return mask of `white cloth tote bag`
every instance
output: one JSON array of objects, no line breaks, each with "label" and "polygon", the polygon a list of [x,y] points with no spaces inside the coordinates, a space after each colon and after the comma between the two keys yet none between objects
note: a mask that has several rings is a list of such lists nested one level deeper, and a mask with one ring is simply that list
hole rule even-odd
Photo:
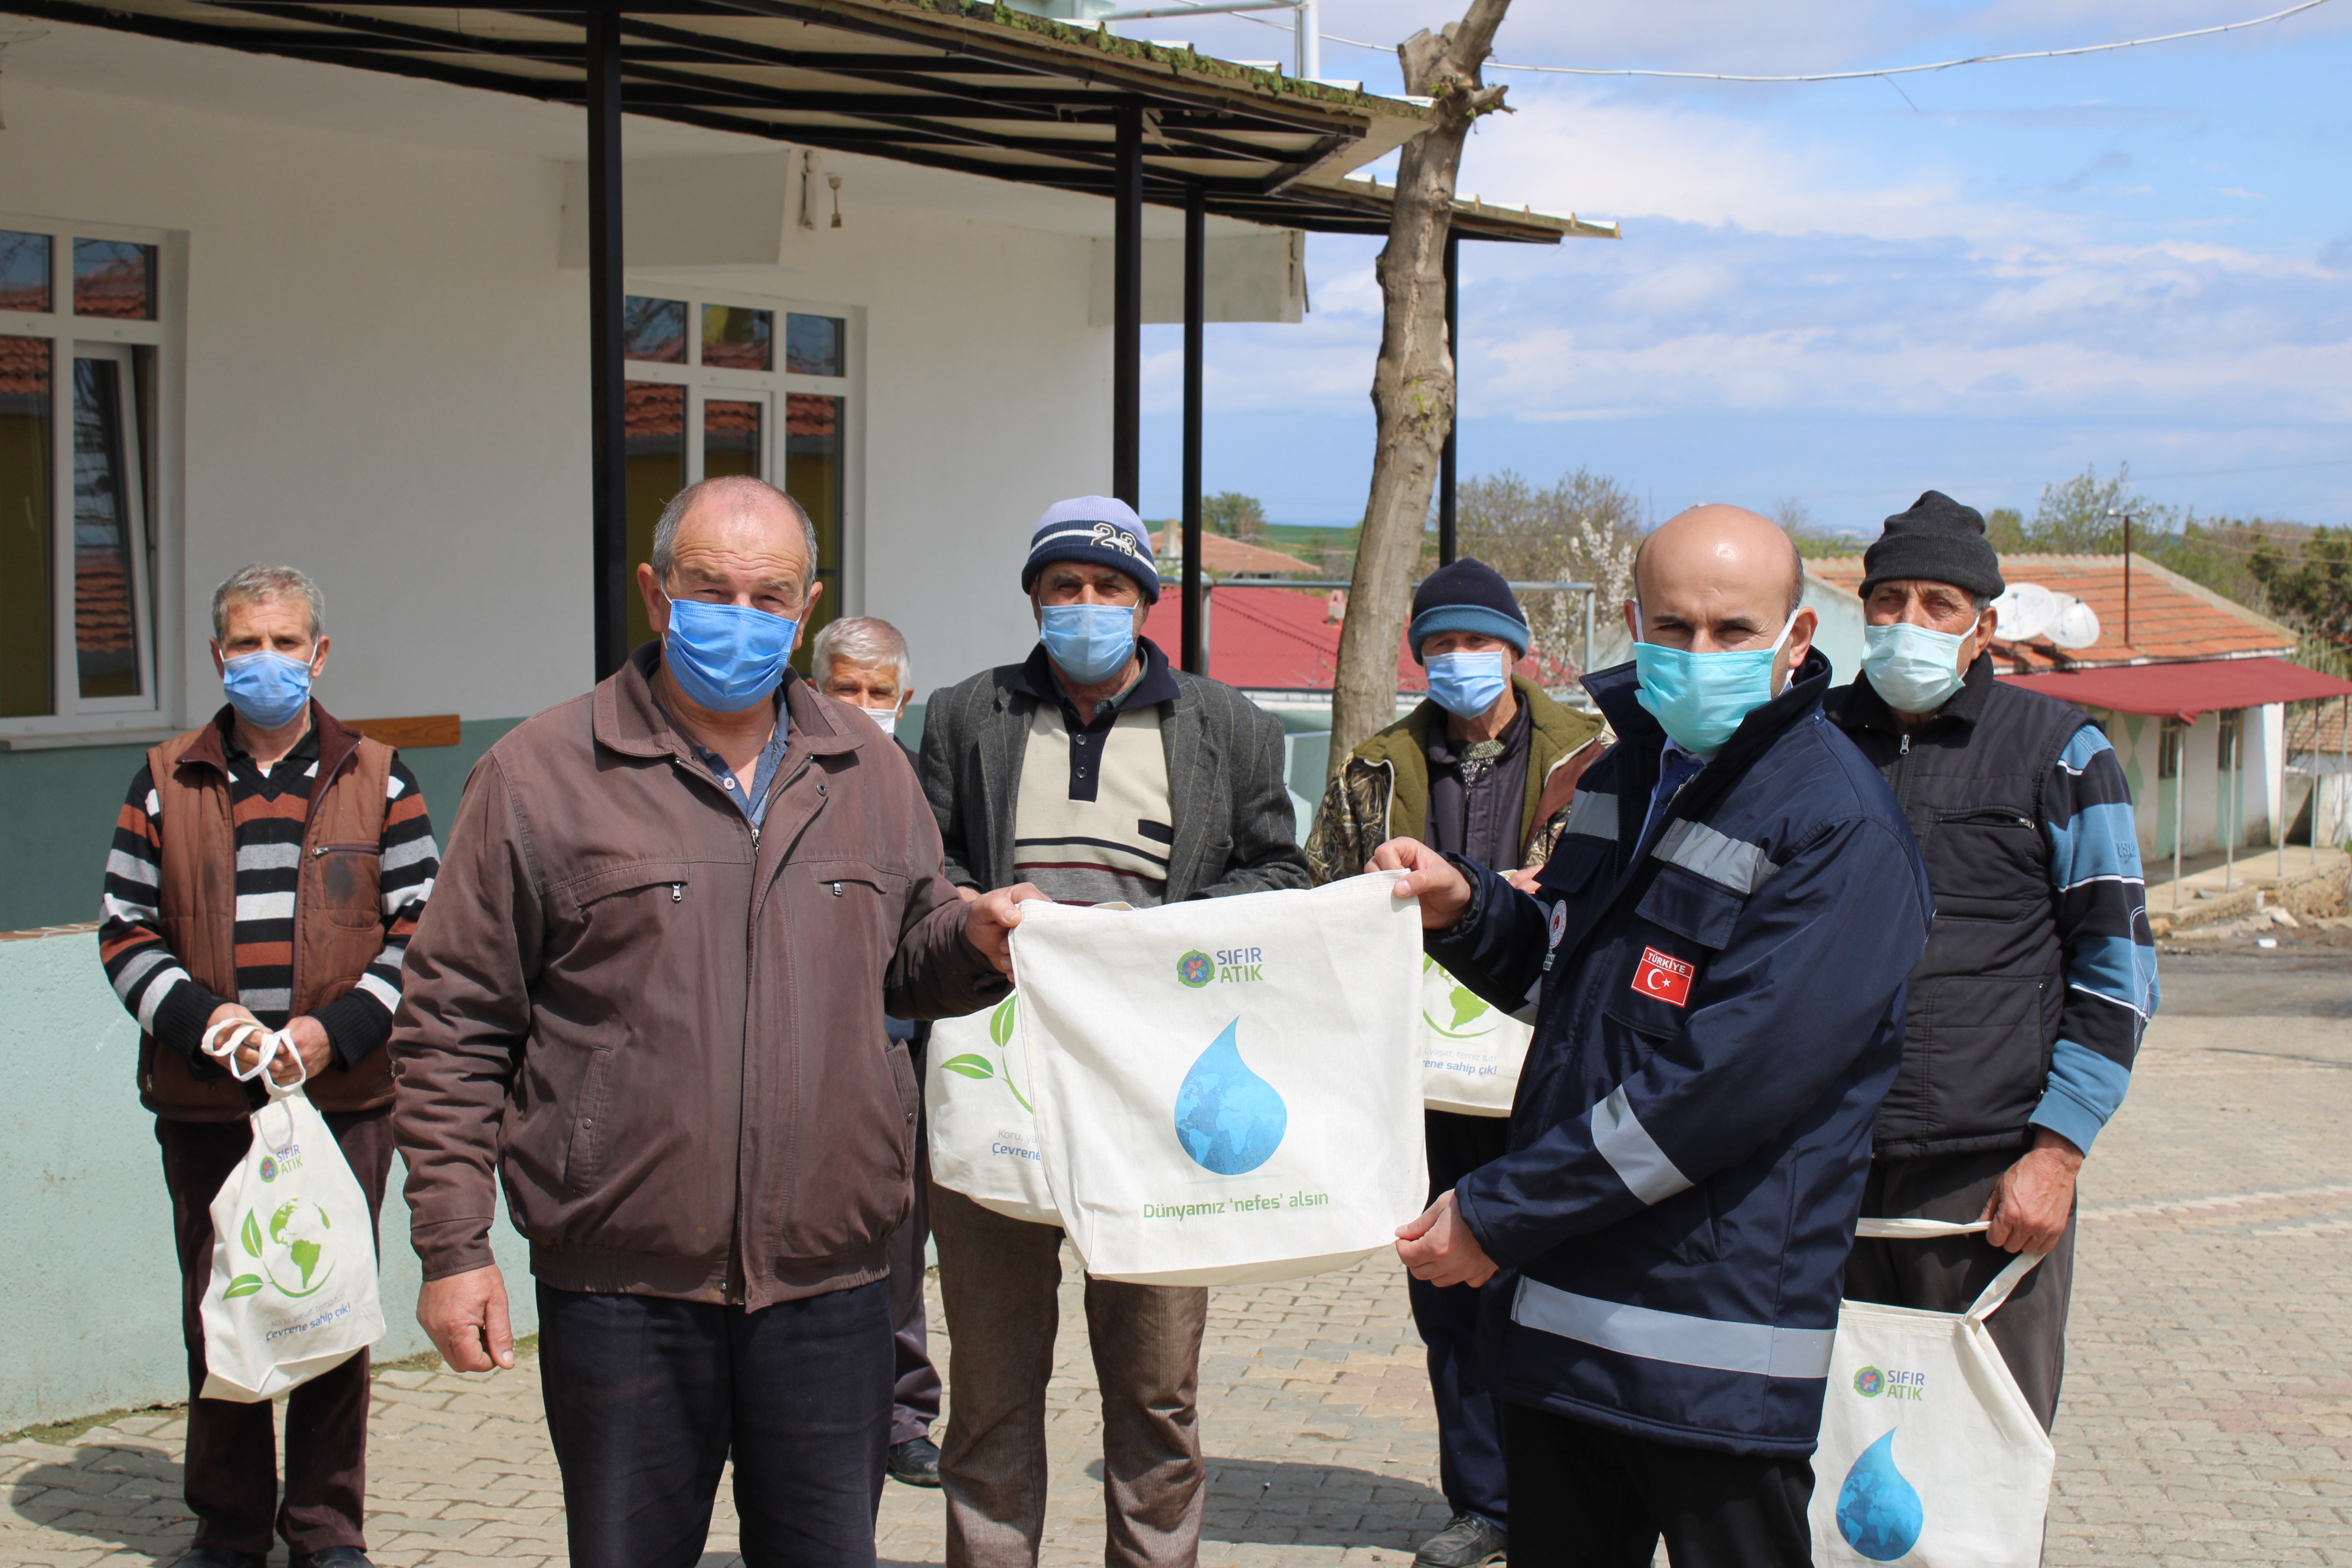
[{"label": "white cloth tote bag", "polygon": [[366,1197],[320,1114],[299,1083],[284,1088],[266,1075],[277,1050],[295,1051],[290,1040],[241,1019],[207,1031],[203,1048],[226,1062],[245,1037],[260,1036],[261,1058],[241,1079],[261,1075],[271,1099],[250,1117],[251,1146],[218,1192],[210,1211],[215,1237],[212,1274],[200,1306],[207,1373],[201,1396],[243,1403],[263,1401],[328,1371],[383,1338],[376,1238]]},{"label": "white cloth tote bag", "polygon": [[1533,1036],[1529,1026],[1496,1010],[1432,959],[1424,957],[1420,995],[1424,1105],[1429,1110],[1486,1117],[1508,1117],[1513,1105],[1518,1076]]},{"label": "white cloth tote bag", "polygon": [[[1842,1303],[1814,1468],[1816,1481],[1810,1511],[1815,1562],[1821,1565],[1915,1564],[1922,1568],[2032,1568],[2040,1562],[2055,1451],[1988,1333],[1984,1323],[2045,1254],[2025,1253],[2005,1267],[1966,1312],[1956,1314],[1848,1300]],[[1916,1239],[1983,1231],[1988,1226],[1909,1219],[1864,1219],[1857,1232],[1863,1237]]]},{"label": "white cloth tote bag", "polygon": [[1417,904],[1392,896],[1397,873],[1374,873],[1309,890],[1274,891],[1120,912],[1027,902],[1011,941],[1045,1174],[1069,1237],[1091,1276],[1133,1282],[1196,1285],[1276,1280],[1346,1266],[1392,1244],[1394,1228],[1422,1212],[1426,1201],[1418,1010],[1421,933]]},{"label": "white cloth tote bag", "polygon": [[929,1153],[932,1180],[991,1210],[1022,1221],[1059,1226],[1060,1216],[1047,1185],[1017,1020],[1021,995],[1016,992],[985,1012],[934,1022],[927,1048],[924,1094],[928,1118]]}]

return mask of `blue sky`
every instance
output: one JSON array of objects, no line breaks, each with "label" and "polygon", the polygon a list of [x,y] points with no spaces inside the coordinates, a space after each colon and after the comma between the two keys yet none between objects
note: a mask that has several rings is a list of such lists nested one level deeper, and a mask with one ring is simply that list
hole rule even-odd
[{"label": "blue sky", "polygon": [[[2263,29],[2081,58],[1979,66],[1885,81],[1764,86],[1492,73],[1517,109],[1473,137],[1461,187],[1496,201],[1622,220],[1623,240],[1465,247],[1462,459],[1465,476],[1512,467],[1540,481],[1583,464],[1622,480],[1665,515],[1691,502],[1803,500],[1818,526],[1868,530],[1931,485],[1982,507],[2032,507],[2044,482],[2126,460],[2153,498],[2198,511],[2352,523],[2352,0],[2338,0]],[[2260,15],[2279,0],[2006,0],[1987,4],[1844,0],[1786,8],[1724,0],[1518,0],[1496,43],[1500,60],[1761,73],[1851,69],[2147,36]],[[1309,237],[1313,311],[1300,326],[1219,325],[1209,331],[1207,486],[1258,494],[1276,521],[1353,522],[1368,486],[1372,423],[1366,395],[1380,329],[1374,238]],[[1178,330],[1147,334],[1146,512],[1178,510]],[[1459,0],[1323,0],[1323,32],[1381,41],[1457,16]],[[1206,16],[1129,24],[1129,31],[1236,58],[1287,56],[1287,32]],[[1394,56],[1326,42],[1324,73],[1395,90]]]}]

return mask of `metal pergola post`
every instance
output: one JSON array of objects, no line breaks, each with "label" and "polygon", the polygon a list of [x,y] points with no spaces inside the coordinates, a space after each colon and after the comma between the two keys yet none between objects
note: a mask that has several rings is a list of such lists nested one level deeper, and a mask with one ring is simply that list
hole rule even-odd
[{"label": "metal pergola post", "polygon": [[1452,564],[1458,553],[1458,519],[1457,498],[1458,459],[1457,436],[1460,414],[1461,366],[1459,321],[1459,236],[1449,228],[1443,251],[1444,307],[1448,353],[1454,379],[1454,407],[1441,452],[1438,502],[1438,554],[1440,565]]},{"label": "metal pergola post", "polygon": [[621,668],[628,651],[625,373],[621,18],[615,10],[596,10],[585,14],[588,130],[587,152],[592,468],[592,590],[594,676],[599,681]]},{"label": "metal pergola post", "polygon": [[1202,622],[1202,479],[1206,192],[1196,183],[1186,190],[1183,248],[1183,316],[1181,512],[1182,591],[1181,666],[1191,673],[1207,675],[1207,650]]},{"label": "metal pergola post", "polygon": [[1118,111],[1114,185],[1114,322],[1112,494],[1132,507],[1139,505],[1143,167],[1142,110],[1132,106]]}]

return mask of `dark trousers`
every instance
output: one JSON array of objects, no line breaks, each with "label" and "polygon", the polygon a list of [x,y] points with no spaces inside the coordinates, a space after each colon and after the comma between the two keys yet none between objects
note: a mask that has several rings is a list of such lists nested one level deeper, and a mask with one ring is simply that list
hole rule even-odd
[{"label": "dark trousers", "polygon": [[[1061,1229],[999,1215],[951,1190],[935,1186],[932,1195],[943,1298],[951,1342],[950,1380],[952,1394],[940,1473],[947,1504],[947,1568],[1035,1568],[1045,1533],[1048,1463],[1045,1432],[1047,1393],[1058,1322]],[[1083,1299],[1102,1407],[1107,1563],[1112,1568],[1187,1568],[1196,1562],[1206,1489],[1197,1406],[1197,1373],[1208,1290],[1088,1279]]]},{"label": "dark trousers", "polygon": [[[1964,1312],[2015,1255],[1994,1247],[1980,1234],[1921,1240],[1858,1239],[1848,1260],[1843,1289],[1848,1299],[1946,1312]],[[2076,1219],[2072,1214],[2057,1245],[1986,1321],[1987,1331],[2045,1431],[2053,1426],[2064,1370],[2064,1337],[2075,1251]],[[1861,1213],[1866,1217],[1917,1217],[1969,1223],[1980,1217],[2001,1174],[2021,1157],[2021,1150],[2005,1150],[1873,1161]]]},{"label": "dark trousers", "polygon": [[[1409,1278],[1408,1291],[1412,1316],[1427,1351],[1428,1372],[1438,1418],[1441,1487],[1451,1512],[1476,1514],[1499,1528],[1508,1529],[1507,1494],[1497,1402],[1478,1376],[1475,1348],[1480,1291],[1465,1286],[1440,1288]],[[1432,1202],[1472,1172],[1507,1152],[1509,1120],[1432,1111],[1425,1112],[1425,1139]]]},{"label": "dark trousers", "polygon": [[929,1237],[928,1142],[919,1121],[912,1202],[907,1217],[887,1240],[890,1309],[895,1340],[895,1379],[888,1443],[893,1446],[927,1436],[940,1409],[941,1382],[929,1356],[924,1285],[926,1245]]},{"label": "dark trousers", "polygon": [[875,1561],[874,1535],[889,1420],[892,1357],[887,1280],[748,1311],[740,1308],[635,1295],[576,1293],[538,1285],[543,1400],[563,1486],[572,1568],[690,1568],[701,1557],[719,1480],[731,1456],[743,1561],[752,1568],[868,1568]]},{"label": "dark trousers", "polygon": [[1811,1561],[1808,1510],[1814,1480],[1808,1460],[1733,1455],[1630,1436],[1526,1405],[1504,1403],[1501,1420],[1515,1510],[1510,1532],[1512,1568],[1649,1568],[1662,1535],[1673,1568],[1809,1568]]},{"label": "dark trousers", "polygon": [[[215,1238],[209,1206],[250,1147],[250,1121],[194,1122],[157,1119],[156,1127],[183,1280],[184,1336],[187,1351],[190,1395],[183,1497],[199,1522],[194,1546],[257,1554],[268,1552],[274,1529],[295,1552],[313,1552],[341,1545],[362,1549],[370,1358],[364,1351],[292,1390],[286,1399],[284,1489],[280,1505],[275,1412],[269,1400],[246,1404],[199,1396],[206,1376],[201,1307],[212,1273]],[[372,1219],[379,1217],[394,1146],[388,1109],[324,1117],[368,1202]]]}]

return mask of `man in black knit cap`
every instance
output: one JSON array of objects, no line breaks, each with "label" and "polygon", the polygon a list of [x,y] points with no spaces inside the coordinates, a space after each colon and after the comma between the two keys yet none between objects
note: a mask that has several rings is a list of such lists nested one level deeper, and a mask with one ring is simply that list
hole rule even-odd
[{"label": "man in black knit cap", "polygon": [[1848,1298],[1942,1311],[1964,1311],[2017,1252],[2048,1253],[1986,1325],[2044,1428],[2055,1419],[2074,1247],[2076,1173],[2101,1127],[2121,1103],[2141,1033],[2158,1001],[2156,966],[2128,784],[2107,738],[2079,708],[1995,679],[1990,653],[2003,575],[1979,512],[1931,489],[1886,524],[1865,555],[1863,678],[1827,695],[1823,711],[1882,772],[1907,813],[1937,902],[1928,947],[1909,977],[1904,1068],[1878,1113],[1864,1215],[1990,1223],[1987,1232],[1935,1239],[1858,1240],[1845,1274]]}]

